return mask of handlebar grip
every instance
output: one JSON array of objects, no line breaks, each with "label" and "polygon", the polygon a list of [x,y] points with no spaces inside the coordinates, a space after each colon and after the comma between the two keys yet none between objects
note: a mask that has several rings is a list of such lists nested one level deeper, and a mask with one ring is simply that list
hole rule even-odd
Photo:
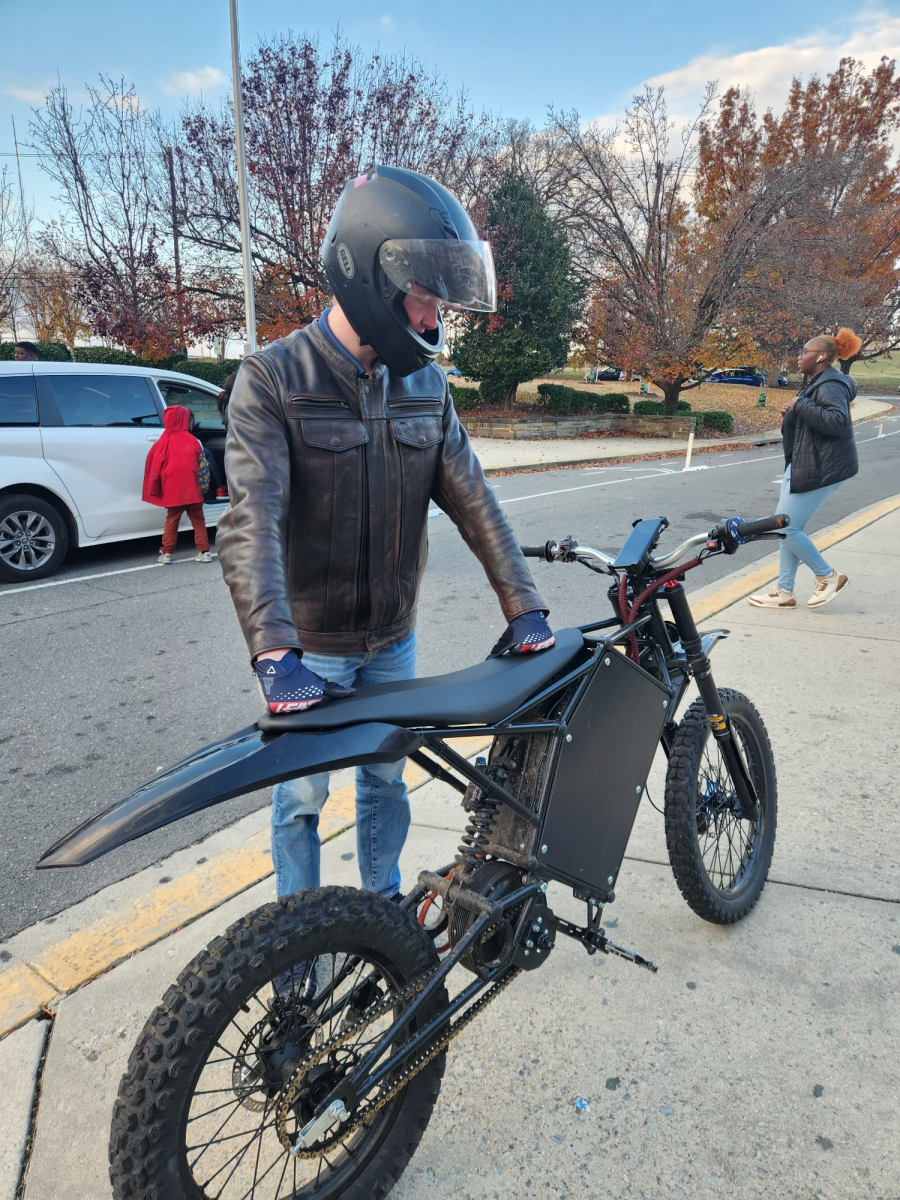
[{"label": "handlebar grip", "polygon": [[538,546],[527,546],[523,545],[519,547],[524,557],[538,558],[542,559],[546,559],[546,545]]},{"label": "handlebar grip", "polygon": [[774,516],[753,521],[743,522],[737,525],[736,530],[737,536],[742,538],[750,537],[788,527],[790,523],[790,518],[788,514],[779,514]]}]

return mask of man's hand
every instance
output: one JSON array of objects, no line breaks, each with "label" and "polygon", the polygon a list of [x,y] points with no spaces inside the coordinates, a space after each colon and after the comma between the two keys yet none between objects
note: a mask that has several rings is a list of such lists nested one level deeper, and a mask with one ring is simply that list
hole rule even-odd
[{"label": "man's hand", "polygon": [[269,652],[256,660],[254,667],[261,696],[271,714],[281,714],[302,711],[320,702],[323,698],[336,699],[352,695],[355,689],[341,687],[317,676],[304,665],[301,657],[295,649]]},{"label": "man's hand", "polygon": [[541,609],[515,617],[493,648],[489,657],[497,657],[507,652],[512,653],[538,652],[552,647],[555,643],[555,638],[546,619],[546,615]]}]

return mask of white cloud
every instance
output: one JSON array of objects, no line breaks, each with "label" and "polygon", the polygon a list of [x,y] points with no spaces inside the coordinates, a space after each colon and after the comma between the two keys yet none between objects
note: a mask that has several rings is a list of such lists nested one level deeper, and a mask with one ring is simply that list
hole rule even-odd
[{"label": "white cloud", "polygon": [[48,89],[37,87],[22,87],[12,84],[7,84],[3,89],[5,94],[13,98],[32,105],[43,105]]},{"label": "white cloud", "polygon": [[379,20],[379,24],[382,29],[390,31],[395,28],[395,23],[393,18],[388,14],[383,14]]},{"label": "white cloud", "polygon": [[212,91],[227,83],[229,78],[219,69],[208,65],[197,70],[177,72],[169,76],[161,82],[162,89],[169,94],[198,94],[205,91]]},{"label": "white cloud", "polygon": [[900,18],[880,10],[862,9],[839,29],[824,29],[785,43],[733,54],[708,52],[695,58],[683,67],[657,75],[646,82],[653,86],[664,85],[672,113],[693,113],[707,81],[718,81],[720,92],[733,85],[749,88],[754,95],[758,112],[783,106],[791,80],[796,76],[825,75],[836,68],[841,58],[850,57],[861,61],[868,70],[872,70],[883,56],[900,59]]}]

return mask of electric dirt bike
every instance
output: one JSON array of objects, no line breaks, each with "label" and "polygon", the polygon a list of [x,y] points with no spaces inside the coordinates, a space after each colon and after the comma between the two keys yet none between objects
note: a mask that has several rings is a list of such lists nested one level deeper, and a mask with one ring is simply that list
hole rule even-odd
[{"label": "electric dirt bike", "polygon": [[[600,923],[603,907],[614,899],[617,877],[658,742],[666,753],[665,832],[674,876],[691,909],[710,922],[729,923],[746,916],[761,895],[771,859],[776,827],[776,775],[767,731],[753,704],[738,692],[716,688],[707,655],[724,630],[698,634],[680,578],[704,559],[789,524],[786,516],[754,522],[725,521],[664,556],[652,557],[666,519],[639,520],[616,560],[571,539],[523,549],[526,555],[554,563],[578,563],[611,577],[612,618],[557,632],[555,647],[539,654],[495,658],[454,674],[371,687],[293,715],[271,716],[189,756],[69,835],[44,855],[40,867],[76,866],[196,810],[285,779],[360,763],[394,762],[406,757],[459,792],[469,820],[455,862],[422,872],[401,905],[355,888],[324,887],[269,903],[229,927],[186,966],[151,1016],[130,1057],[115,1104],[110,1143],[111,1176],[115,1197],[163,1200],[310,1197],[380,1198],[390,1190],[416,1149],[438,1097],[448,1042],[521,973],[544,966],[560,934],[655,972],[652,962],[609,941]],[[558,917],[548,905],[548,880],[562,883],[587,903],[583,926]],[[492,737],[488,756],[471,763],[448,744],[454,736]],[[700,694],[678,723],[675,714],[691,679]]]}]

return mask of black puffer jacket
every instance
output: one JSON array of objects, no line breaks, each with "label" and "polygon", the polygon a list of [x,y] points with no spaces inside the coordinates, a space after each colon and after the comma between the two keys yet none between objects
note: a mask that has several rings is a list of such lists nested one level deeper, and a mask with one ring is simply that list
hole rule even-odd
[{"label": "black puffer jacket", "polygon": [[858,473],[858,460],[850,413],[850,403],[856,396],[857,388],[855,380],[831,366],[810,379],[783,420],[782,429],[785,464],[791,466],[791,493],[799,493],[815,490],[848,479]]}]

